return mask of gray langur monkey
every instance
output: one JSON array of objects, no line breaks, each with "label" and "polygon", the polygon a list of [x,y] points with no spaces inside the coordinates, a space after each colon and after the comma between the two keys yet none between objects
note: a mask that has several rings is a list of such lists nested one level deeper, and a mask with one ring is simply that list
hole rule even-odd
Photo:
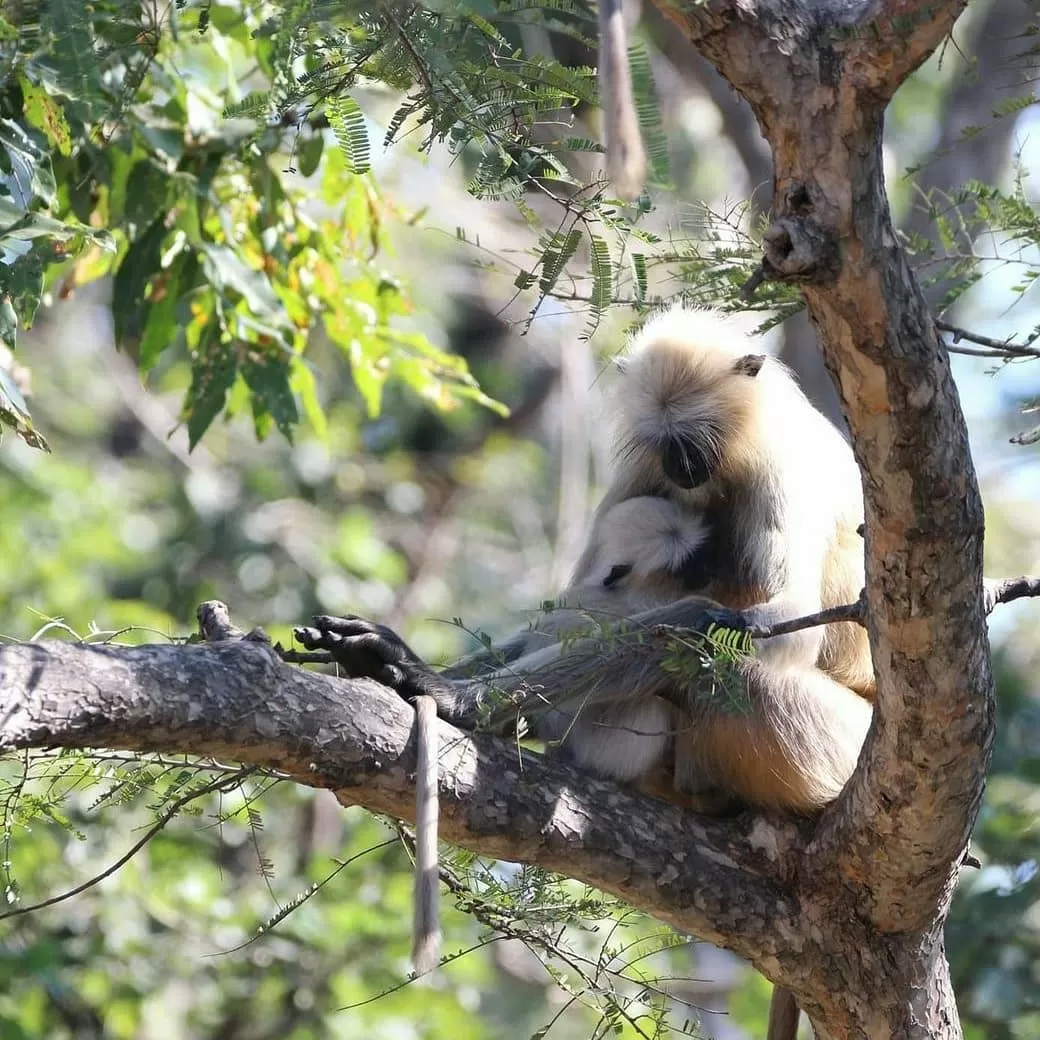
[{"label": "gray langur monkey", "polygon": [[[678,509],[675,520],[711,528],[687,563],[687,586],[710,594],[647,606],[628,623],[648,627],[701,625],[721,607],[744,611],[748,622],[765,625],[856,599],[863,585],[862,503],[858,469],[844,439],[808,402],[782,364],[750,352],[744,334],[721,315],[677,308],[651,321],[635,339],[623,362],[618,400],[621,422],[616,476],[596,516],[588,543],[568,591],[595,588],[621,528],[613,522],[626,503],[665,498]],[[390,630],[358,619],[319,619],[317,629],[300,632],[304,644],[329,648],[353,674],[373,675],[407,695],[430,694],[446,719],[470,724],[492,690],[514,691],[534,679],[553,708],[534,720],[533,735],[561,742],[564,753],[588,770],[659,792],[662,769],[673,793],[731,795],[749,804],[801,812],[817,810],[837,796],[854,769],[870,722],[874,677],[865,632],[850,624],[796,633],[765,642],[757,659],[739,664],[750,710],[737,714],[684,689],[681,678],[664,670],[665,651],[652,645],[639,655],[614,655],[593,639],[545,645],[559,629],[542,632],[542,646],[526,632],[508,643],[497,670],[485,660],[481,677],[465,679],[465,669],[435,674]],[[789,1036],[798,1011],[789,992],[775,990],[769,1037]]]},{"label": "gray langur monkey", "polygon": [[[751,352],[751,341],[730,318],[717,312],[676,307],[649,321],[617,364],[622,373],[613,396],[618,420],[615,475],[595,517],[587,546],[574,575],[579,581],[597,554],[603,519],[617,503],[635,495],[662,495],[707,520],[713,530],[710,559],[711,580],[701,591],[729,608],[743,610],[751,625],[768,625],[858,599],[864,583],[863,542],[857,530],[863,522],[861,478],[849,445],[831,423],[808,401],[785,366],[775,359]],[[866,630],[852,622],[808,629],[760,643],[759,657],[781,668],[816,665],[837,681],[872,700],[874,676]]]},{"label": "gray langur monkey", "polygon": [[[683,598],[629,616],[629,625],[690,627],[718,615],[724,624],[769,624],[857,598],[863,585],[862,511],[858,469],[843,438],[809,403],[781,364],[747,351],[747,338],[719,314],[676,308],[651,321],[633,341],[618,392],[622,433],[615,478],[599,511],[571,587],[585,586],[600,551],[604,519],[620,501],[662,495],[709,525],[707,598]],[[607,650],[594,638],[534,647],[526,634],[514,641],[498,664],[436,674],[390,630],[360,619],[321,619],[317,629],[301,630],[303,644],[330,649],[350,674],[374,676],[409,697],[428,692],[447,721],[470,725],[493,692],[511,694],[536,682],[554,708],[529,721],[533,736],[563,743],[561,750],[579,765],[605,777],[636,784],[664,768],[673,770],[673,789],[685,795],[728,796],[753,806],[800,812],[816,811],[836,797],[854,770],[870,721],[873,671],[864,635],[852,623],[799,632],[760,644],[760,655],[736,666],[747,695],[748,710],[734,713],[668,670],[669,648],[652,641],[638,651]]]},{"label": "gray langur monkey", "polygon": [[[628,29],[624,0],[599,0],[599,53],[598,66],[607,176],[621,199],[629,201],[638,196],[646,180],[648,166],[635,107],[628,54]],[[638,20],[639,0],[629,0],[634,22]]]}]

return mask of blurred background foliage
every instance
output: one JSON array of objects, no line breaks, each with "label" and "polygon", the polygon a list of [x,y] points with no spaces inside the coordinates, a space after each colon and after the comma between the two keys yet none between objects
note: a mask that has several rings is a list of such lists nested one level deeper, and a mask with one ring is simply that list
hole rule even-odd
[{"label": "blurred background foliage", "polygon": [[[9,638],[86,636],[145,642],[189,633],[198,601],[223,598],[240,625],[260,624],[287,643],[290,626],[318,610],[378,615],[434,660],[469,649],[473,631],[505,632],[567,577],[610,463],[599,375],[631,317],[675,294],[736,307],[734,289],[751,273],[770,181],[769,155],[745,106],[650,7],[631,57],[653,172],[646,195],[623,210],[601,182],[591,9],[571,0],[372,5],[318,0],[154,3],[0,1],[0,419],[10,432],[0,444],[0,630]],[[687,941],[574,883],[453,853],[454,892],[444,894],[446,951],[463,951],[426,986],[407,985],[411,868],[394,824],[228,763],[32,754],[0,763],[5,910],[0,912],[0,1037],[204,1038],[654,1036],[667,1026],[724,1039],[763,1034],[769,986],[724,954]],[[1039,22],[1028,0],[975,0],[948,46],[905,86],[890,108],[885,151],[895,215],[938,315],[958,326],[1028,346],[1036,335],[1040,218],[1028,173],[1040,165],[1034,88]],[[967,1036],[1040,1038],[1040,667],[1035,605],[1020,604],[993,619],[1001,712],[993,774],[974,842],[984,868],[963,878],[947,936]],[[1027,412],[1040,396],[1036,361],[954,357],[986,501],[991,574],[1038,571],[1037,462]],[[841,421],[798,298],[782,287],[763,288],[750,315],[827,414]]]}]

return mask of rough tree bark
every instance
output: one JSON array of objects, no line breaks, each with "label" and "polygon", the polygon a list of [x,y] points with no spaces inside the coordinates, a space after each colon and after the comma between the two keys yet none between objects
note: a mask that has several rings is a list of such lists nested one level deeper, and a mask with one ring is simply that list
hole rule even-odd
[{"label": "rough tree bark", "polygon": [[[954,1038],[961,1034],[942,943],[942,925],[981,795],[993,732],[993,700],[981,589],[982,510],[947,356],[893,232],[882,179],[881,132],[884,110],[896,88],[948,33],[965,0],[713,0],[706,4],[677,1],[659,6],[749,102],[774,153],[774,200],[763,273],[801,281],[865,476],[868,626],[879,679],[876,718],[857,772],[841,799],[814,824],[743,817],[735,821],[703,820],[529,755],[493,738],[443,730],[442,831],[447,839],[484,853],[550,867],[617,893],[657,917],[745,956],[770,978],[794,992],[820,1038]],[[343,801],[410,818],[410,709],[376,684],[303,673],[280,662],[265,643],[247,639],[205,646],[129,649],[61,644],[7,646],[0,650],[0,750],[32,746],[109,747],[215,754],[280,770],[302,783],[332,788]]]}]

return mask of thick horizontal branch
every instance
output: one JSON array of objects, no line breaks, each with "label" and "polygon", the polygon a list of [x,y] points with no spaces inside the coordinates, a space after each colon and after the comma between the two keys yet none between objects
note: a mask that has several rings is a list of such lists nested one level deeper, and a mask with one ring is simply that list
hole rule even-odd
[{"label": "thick horizontal branch", "polygon": [[[50,642],[0,647],[0,752],[23,748],[122,749],[212,756],[276,770],[306,785],[332,789],[340,800],[411,821],[414,816],[412,709],[398,696],[375,683],[307,672],[281,663],[267,642],[245,637],[211,645],[126,647]],[[784,879],[791,879],[805,837],[798,825],[747,819],[720,821],[695,817],[669,804],[623,790],[489,735],[468,735],[441,723],[440,785],[442,837],[476,852],[557,870],[615,894],[678,929],[734,950],[777,974],[795,909],[784,898]]]}]

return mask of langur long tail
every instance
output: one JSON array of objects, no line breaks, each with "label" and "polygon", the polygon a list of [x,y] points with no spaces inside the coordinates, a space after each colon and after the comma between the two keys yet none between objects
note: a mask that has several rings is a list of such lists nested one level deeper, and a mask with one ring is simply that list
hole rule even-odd
[{"label": "langur long tail", "polygon": [[425,975],[439,964],[441,936],[438,917],[439,873],[437,842],[439,810],[438,785],[437,707],[433,697],[419,696],[414,699],[416,719],[417,768],[416,773],[416,828],[413,947],[412,954],[413,967],[417,975]]}]

